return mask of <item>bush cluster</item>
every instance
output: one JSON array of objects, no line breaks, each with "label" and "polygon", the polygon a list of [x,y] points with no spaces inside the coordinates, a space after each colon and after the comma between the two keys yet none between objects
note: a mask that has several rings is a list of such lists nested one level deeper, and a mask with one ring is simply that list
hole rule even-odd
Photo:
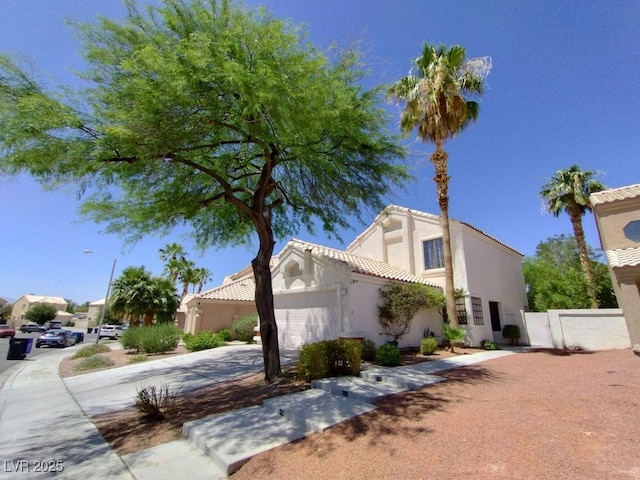
[{"label": "bush cluster", "polygon": [[228,329],[222,329],[217,332],[217,334],[221,337],[224,342],[228,342],[232,340],[233,338],[233,333]]},{"label": "bush cluster", "polygon": [[375,361],[375,357],[377,348],[374,341],[370,339],[365,339],[362,344],[362,359],[365,361],[371,362]]},{"label": "bush cluster", "polygon": [[306,381],[332,376],[349,375],[358,376],[360,372],[362,353],[362,345],[358,340],[341,339],[339,340],[330,340],[309,344],[303,345],[299,353],[298,366],[299,375]]},{"label": "bush cluster", "polygon": [[402,362],[402,356],[400,351],[398,347],[394,345],[388,343],[383,345],[377,350],[376,355],[376,362],[383,366],[387,366],[391,367],[400,365]]},{"label": "bush cluster", "polygon": [[97,354],[85,358],[76,365],[75,368],[76,371],[85,371],[108,367],[113,366],[114,362],[110,358]]},{"label": "bush cluster", "polygon": [[420,353],[424,355],[430,355],[436,352],[438,345],[437,340],[433,337],[426,337],[421,340],[420,349]]},{"label": "bush cluster", "polygon": [[224,336],[221,332],[215,333],[211,331],[202,331],[195,334],[188,333],[184,334],[182,338],[186,349],[190,351],[198,351],[216,348],[225,344]]},{"label": "bush cluster", "polygon": [[83,358],[87,358],[97,354],[102,353],[110,352],[111,350],[107,345],[101,344],[91,344],[85,346],[79,350],[73,355],[73,359]]},{"label": "bush cluster", "polygon": [[521,336],[520,329],[518,325],[508,324],[503,326],[502,335],[505,339],[509,339],[512,345],[516,344]]},{"label": "bush cluster", "polygon": [[233,323],[232,328],[234,334],[237,340],[249,343],[253,343],[254,329],[258,324],[259,318],[257,312],[243,317],[239,319]]},{"label": "bush cluster", "polygon": [[174,350],[177,346],[182,334],[181,329],[172,323],[161,323],[156,325],[135,327],[127,329],[119,339],[124,348],[134,350],[137,352],[150,353],[163,353]]},{"label": "bush cluster", "polygon": [[175,412],[176,406],[176,400],[181,387],[174,388],[168,384],[162,383],[159,386],[153,385],[137,390],[137,394],[135,403],[136,407],[145,419],[154,420],[161,420],[168,417]]},{"label": "bush cluster", "polygon": [[480,342],[481,347],[486,350],[495,350],[498,348],[497,347],[496,343],[492,340],[485,339]]}]

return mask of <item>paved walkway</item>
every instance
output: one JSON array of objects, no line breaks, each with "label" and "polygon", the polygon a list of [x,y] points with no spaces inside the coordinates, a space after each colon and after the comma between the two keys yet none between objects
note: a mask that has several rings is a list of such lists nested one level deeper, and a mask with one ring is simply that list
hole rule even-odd
[{"label": "paved walkway", "polygon": [[[120,457],[111,449],[90,420],[90,416],[132,406],[137,390],[145,385],[161,383],[182,384],[182,390],[189,390],[259,372],[263,369],[261,347],[254,345],[237,345],[71,377],[63,381],[58,374],[59,362],[79,346],[21,361],[0,379],[0,478],[51,478],[52,474],[61,479],[92,479],[153,480],[166,477],[174,480],[223,479],[239,465],[224,462],[218,465],[197,449],[200,439],[180,440]],[[411,386],[416,377],[512,353],[496,351],[458,357],[448,360],[419,364],[415,367],[402,367],[395,371]],[[316,408],[323,403],[315,403],[313,431],[341,421],[334,408]],[[297,415],[301,413],[290,407],[293,399],[284,398],[273,403],[277,419],[269,418],[269,425],[279,421],[277,413],[285,417],[282,401]],[[242,423],[242,419],[265,414],[266,408],[253,407],[251,411],[234,414],[233,420]],[[381,382],[383,372],[376,369],[369,372],[373,382]],[[296,352],[281,353],[283,364],[294,361]],[[344,396],[348,396],[344,386],[325,386],[319,388],[329,391],[336,388]],[[228,449],[231,441],[243,444],[242,432],[238,430],[237,436],[225,442]],[[246,452],[233,451],[233,458],[229,462],[241,461]],[[306,430],[296,427],[295,436],[304,436]],[[202,425],[196,421],[190,431],[195,431]],[[355,394],[363,396],[361,385]],[[226,421],[227,417],[220,417],[217,421]],[[255,431],[254,423],[247,426]],[[206,427],[204,433],[212,436]]]}]

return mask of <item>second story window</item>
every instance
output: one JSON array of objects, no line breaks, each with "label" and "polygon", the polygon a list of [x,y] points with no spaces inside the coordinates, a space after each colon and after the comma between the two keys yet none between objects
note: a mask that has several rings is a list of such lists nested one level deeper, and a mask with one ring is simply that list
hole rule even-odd
[{"label": "second story window", "polygon": [[442,237],[437,239],[429,240],[423,242],[424,260],[424,264],[425,270],[440,268],[444,268],[444,258]]}]

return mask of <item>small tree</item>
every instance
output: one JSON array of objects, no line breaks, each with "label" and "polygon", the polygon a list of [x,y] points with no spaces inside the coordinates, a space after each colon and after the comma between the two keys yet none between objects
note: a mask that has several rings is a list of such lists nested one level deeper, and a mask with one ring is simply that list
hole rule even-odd
[{"label": "small tree", "polygon": [[55,319],[57,312],[56,306],[50,304],[44,303],[40,303],[35,305],[25,313],[25,319],[28,321],[37,323],[42,326],[45,322]]},{"label": "small tree", "polygon": [[394,342],[398,341],[410,330],[411,322],[415,314],[423,308],[427,308],[436,305],[438,294],[425,285],[414,283],[393,283],[380,290],[380,296],[383,304],[379,306],[379,320],[385,334],[391,336]]}]

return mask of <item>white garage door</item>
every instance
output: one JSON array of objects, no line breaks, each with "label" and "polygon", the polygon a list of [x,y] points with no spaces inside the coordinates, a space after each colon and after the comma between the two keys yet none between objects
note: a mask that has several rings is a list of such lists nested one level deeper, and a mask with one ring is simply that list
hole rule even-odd
[{"label": "white garage door", "polygon": [[279,335],[280,346],[296,348],[305,343],[310,343],[330,339],[338,338],[338,318],[336,305],[337,297],[336,290],[313,292],[274,295],[275,312]]}]

